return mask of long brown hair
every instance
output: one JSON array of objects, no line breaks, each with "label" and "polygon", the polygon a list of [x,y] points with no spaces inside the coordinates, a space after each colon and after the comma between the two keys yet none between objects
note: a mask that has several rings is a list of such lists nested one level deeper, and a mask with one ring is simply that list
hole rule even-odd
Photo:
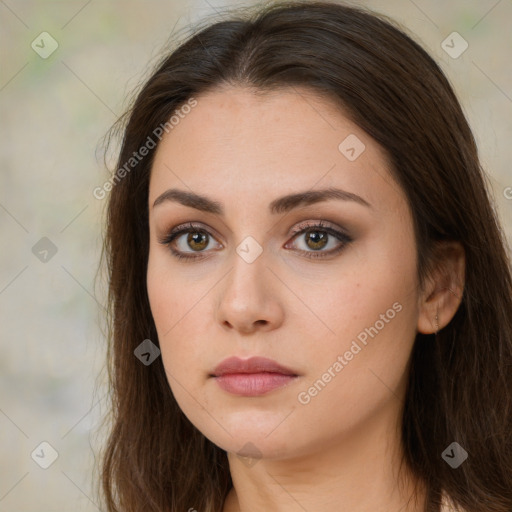
[{"label": "long brown hair", "polygon": [[[460,241],[466,254],[465,288],[461,303],[452,321],[435,336],[418,333],[414,344],[402,422],[403,461],[427,487],[426,512],[438,511],[442,493],[469,512],[511,512],[512,502],[512,278],[504,238],[491,205],[486,178],[480,166],[475,141],[456,96],[440,68],[419,44],[387,18],[361,9],[328,2],[280,2],[199,28],[165,57],[141,89],[126,116],[120,153],[114,177],[108,202],[104,251],[109,277],[108,311],[109,331],[108,363],[112,405],[110,434],[102,461],[102,487],[107,511],[131,512],[219,511],[232,484],[226,452],[209,441],[189,422],[175,401],[160,358],[147,367],[134,356],[134,350],[146,338],[158,346],[158,339],[148,300],[146,282],[149,242],[148,213],[148,186],[155,147],[143,158],[125,167],[132,157],[178,108],[212,88],[223,84],[251,86],[255,91],[305,86],[339,104],[351,119],[379,143],[388,155],[395,178],[404,190],[413,215],[418,257],[418,275],[421,284],[435,266],[435,244],[442,240]],[[470,454],[459,468],[453,470],[440,455],[455,440]]]}]

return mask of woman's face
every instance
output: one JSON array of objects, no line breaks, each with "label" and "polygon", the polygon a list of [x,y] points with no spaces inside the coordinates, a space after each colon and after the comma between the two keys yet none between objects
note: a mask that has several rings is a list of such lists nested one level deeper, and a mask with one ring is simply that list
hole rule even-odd
[{"label": "woman's face", "polygon": [[[161,140],[152,169],[149,194],[150,249],[147,276],[148,294],[160,344],[162,359],[172,392],[185,415],[210,440],[227,451],[255,457],[286,458],[310,453],[343,441],[380,418],[398,417],[398,408],[405,389],[406,372],[420,313],[412,217],[403,192],[388,172],[385,156],[375,141],[342,114],[336,106],[304,89],[289,89],[258,96],[244,88],[225,88],[197,97],[197,103]],[[292,377],[274,373],[261,374],[263,367],[252,368],[253,374],[213,377],[217,365],[233,355],[239,358],[266,357],[292,370]],[[176,236],[170,244],[161,243],[175,227],[190,229]],[[338,194],[325,195],[327,189],[339,189]],[[178,259],[173,250],[190,259]]]}]

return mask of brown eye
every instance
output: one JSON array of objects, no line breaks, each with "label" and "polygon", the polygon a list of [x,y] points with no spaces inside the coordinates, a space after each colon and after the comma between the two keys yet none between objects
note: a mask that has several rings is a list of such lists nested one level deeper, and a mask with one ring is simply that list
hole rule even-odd
[{"label": "brown eye", "polygon": [[206,232],[194,231],[196,232],[189,232],[187,238],[187,242],[188,246],[195,251],[200,251],[204,249],[208,246],[209,236]]},{"label": "brown eye", "polygon": [[291,245],[296,247],[305,256],[311,258],[319,258],[332,256],[338,253],[353,240],[350,236],[344,233],[324,224],[322,221],[317,224],[302,224],[297,227],[293,241]]},{"label": "brown eye", "polygon": [[306,243],[308,247],[314,250],[318,250],[324,248],[328,242],[329,235],[325,232],[319,230],[313,229],[305,232],[306,238]]},{"label": "brown eye", "polygon": [[[164,245],[168,245],[173,255],[178,259],[192,259],[202,257],[204,253],[210,252],[207,249],[215,239],[207,230],[193,224],[190,223],[176,227],[169,235],[159,239],[159,242]],[[218,247],[222,247],[222,245],[217,243]]]},{"label": "brown eye", "polygon": [[[327,258],[336,255],[353,240],[349,235],[332,227],[319,222],[318,224],[302,224],[296,229],[291,241],[283,247],[294,249],[309,258]],[[177,259],[190,260],[206,257],[212,248],[210,242],[214,242],[215,238],[206,230],[190,223],[176,227],[170,234],[158,240],[164,245],[168,245],[172,253]],[[217,242],[218,248],[222,248],[221,244]]]}]

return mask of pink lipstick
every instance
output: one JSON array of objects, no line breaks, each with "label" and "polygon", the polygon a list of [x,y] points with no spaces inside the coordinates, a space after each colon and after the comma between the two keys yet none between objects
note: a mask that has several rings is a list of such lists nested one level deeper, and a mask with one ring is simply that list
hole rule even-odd
[{"label": "pink lipstick", "polygon": [[270,359],[259,357],[254,357],[244,360],[237,357],[230,357],[221,362],[215,369],[211,375],[217,382],[221,388],[230,393],[245,396],[258,396],[269,392],[275,389],[280,388],[288,384],[298,377],[297,373],[290,369],[285,367]]}]

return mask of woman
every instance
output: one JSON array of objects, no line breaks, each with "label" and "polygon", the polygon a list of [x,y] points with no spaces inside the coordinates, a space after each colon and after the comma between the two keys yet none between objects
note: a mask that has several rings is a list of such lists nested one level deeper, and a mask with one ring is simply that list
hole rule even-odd
[{"label": "woman", "polygon": [[164,59],[143,87],[127,117],[117,170],[111,181],[105,248],[110,278],[110,362],[113,422],[103,463],[102,479],[107,511],[249,511],[263,510],[511,512],[512,508],[511,374],[512,350],[512,280],[503,239],[489,199],[472,133],[447,79],[426,52],[390,22],[360,9],[329,3],[282,3],[200,29]]}]

